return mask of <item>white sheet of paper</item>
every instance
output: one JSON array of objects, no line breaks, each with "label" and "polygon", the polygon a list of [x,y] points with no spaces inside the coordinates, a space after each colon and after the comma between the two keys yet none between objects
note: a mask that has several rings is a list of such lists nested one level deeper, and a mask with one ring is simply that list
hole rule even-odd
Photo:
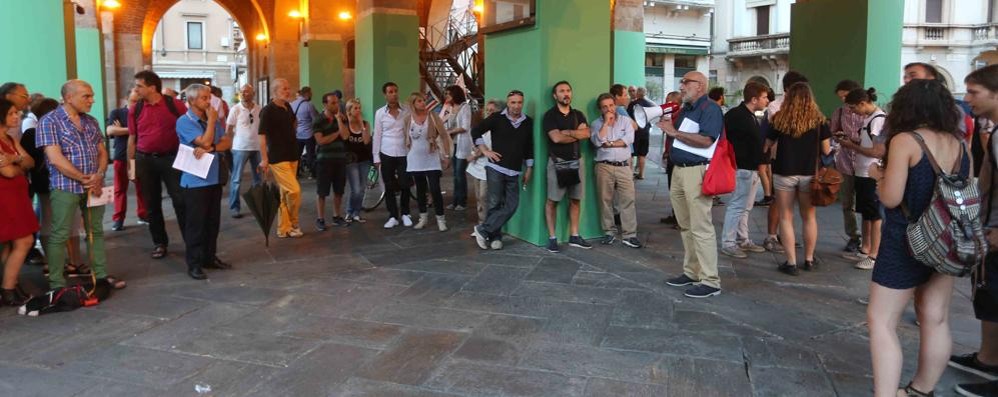
[{"label": "white sheet of paper", "polygon": [[209,153],[202,155],[200,159],[195,158],[193,148],[189,146],[181,144],[179,146],[177,155],[172,167],[179,170],[196,176],[203,179],[208,175],[215,154]]},{"label": "white sheet of paper", "polygon": [[[673,147],[705,158],[709,160],[712,159],[714,153],[717,145],[717,140],[710,146],[706,148],[695,148],[684,143],[677,139],[673,143]],[[698,123],[687,118],[683,120],[679,128],[680,133],[699,133],[700,129]]]},{"label": "white sheet of paper", "polygon": [[90,207],[95,207],[104,206],[113,202],[114,189],[113,186],[103,187],[100,197],[89,194],[87,195],[88,199],[87,206]]}]

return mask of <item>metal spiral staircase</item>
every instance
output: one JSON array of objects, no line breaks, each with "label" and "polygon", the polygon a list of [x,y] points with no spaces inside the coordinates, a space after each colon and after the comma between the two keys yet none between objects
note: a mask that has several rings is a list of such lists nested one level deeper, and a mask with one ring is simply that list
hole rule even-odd
[{"label": "metal spiral staircase", "polygon": [[469,11],[456,15],[452,12],[448,19],[431,26],[421,27],[420,32],[420,71],[421,79],[436,97],[443,101],[446,87],[457,84],[458,79],[462,79],[471,99],[480,104],[484,101],[484,85],[482,69],[482,54],[478,45],[477,22],[475,15]]}]

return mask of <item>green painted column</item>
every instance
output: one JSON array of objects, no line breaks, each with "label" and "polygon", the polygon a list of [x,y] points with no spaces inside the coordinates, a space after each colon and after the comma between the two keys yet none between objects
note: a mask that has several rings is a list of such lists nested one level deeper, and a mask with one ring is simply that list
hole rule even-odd
[{"label": "green painted column", "polygon": [[[65,26],[63,0],[33,0],[31,1],[4,1],[4,14],[10,16],[0,26],[0,37],[6,38],[0,48],[6,54],[32,54],[33,61],[10,59],[0,63],[0,75],[4,81],[15,81],[25,84],[30,92],[41,92],[50,97],[59,98],[61,86],[69,77]],[[70,39],[73,33],[70,29]]]},{"label": "green painted column", "polygon": [[644,30],[644,0],[616,0],[614,5],[613,26],[613,82],[626,85],[645,86],[645,72],[644,68],[646,41]]},{"label": "green painted column", "polygon": [[[414,8],[415,2],[408,3],[408,8],[397,8],[379,7],[381,2],[392,3],[388,0],[366,0],[361,2],[360,13],[356,22],[355,55],[355,88],[356,96],[361,99],[364,118],[372,122],[376,110],[385,104],[381,89],[384,82],[393,81],[399,86],[400,100],[404,102],[411,92],[419,91],[419,20]],[[397,2],[399,6],[404,6],[406,2]]]},{"label": "green painted column", "polygon": [[[879,92],[886,93],[879,98],[885,103],[900,84],[901,70],[901,40],[904,6],[904,0],[813,0],[794,4],[792,8],[791,31],[790,68],[802,72],[808,77],[817,97],[821,108],[827,115],[840,105],[840,101],[835,95],[834,88],[837,82],[844,79],[852,79],[862,83],[866,87],[876,87]],[[835,54],[833,62],[829,62],[829,54]]]},{"label": "green painted column", "polygon": [[95,96],[95,102],[89,114],[97,118],[103,130],[107,116],[105,106],[105,85],[103,73],[104,66],[102,45],[100,33],[96,28],[75,28],[76,40],[77,78],[90,83],[93,88]]},{"label": "green painted column", "polygon": [[344,66],[343,51],[343,44],[341,40],[312,39],[307,42],[307,46],[302,45],[299,52],[300,62],[300,80],[302,86],[310,86],[315,97],[320,99],[315,103],[320,104],[322,95],[337,89],[343,90],[343,77],[342,70]]},{"label": "green painted column", "polygon": [[[585,112],[590,121],[599,115],[595,108],[595,99],[601,93],[606,92],[611,84],[611,19],[609,3],[605,0],[536,0],[536,22],[534,26],[486,35],[485,45],[487,78],[486,83],[486,97],[504,99],[509,90],[518,89],[525,93],[525,113],[534,119],[534,137],[536,162],[532,179],[527,189],[521,192],[519,207],[515,215],[506,226],[506,231],[512,235],[537,245],[546,244],[547,234],[544,211],[546,196],[546,178],[555,176],[546,175],[547,149],[548,138],[541,127],[542,115],[555,104],[551,94],[551,86],[559,80],[569,81],[573,87],[573,106]],[[582,201],[581,234],[588,238],[602,236],[594,177],[591,145],[582,144],[586,181],[586,194]],[[561,203],[558,220],[558,238],[563,241],[568,238],[567,199]]]}]

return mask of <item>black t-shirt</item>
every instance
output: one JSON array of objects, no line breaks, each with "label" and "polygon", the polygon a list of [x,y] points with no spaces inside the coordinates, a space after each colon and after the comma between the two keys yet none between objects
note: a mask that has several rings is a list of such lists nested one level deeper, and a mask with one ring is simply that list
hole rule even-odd
[{"label": "black t-shirt", "polygon": [[[372,161],[373,157],[372,152],[372,148],[370,143],[366,144],[363,141],[363,132],[355,132],[352,128],[346,144],[347,146],[347,150],[350,154],[347,159],[351,162],[357,162]],[[369,128],[368,124],[364,122],[365,128]]]},{"label": "black t-shirt", "polygon": [[728,111],[724,116],[724,122],[727,139],[731,142],[734,149],[736,162],[739,169],[748,170],[756,170],[762,159],[763,141],[759,121],[744,103]]},{"label": "black t-shirt", "polygon": [[29,181],[29,195],[32,196],[36,194],[45,194],[50,193],[50,173],[46,162],[46,158],[43,149],[35,146],[36,128],[30,128],[23,133],[21,139],[21,145],[24,149],[33,159],[35,166],[29,170],[27,174]]},{"label": "black t-shirt", "polygon": [[[579,125],[587,122],[585,114],[576,109],[571,109],[568,114],[562,114],[556,105],[550,109],[544,114],[542,122],[542,128],[545,135],[552,130],[573,130],[578,129]],[[580,158],[580,150],[581,142],[565,143],[555,143],[549,139],[549,155],[563,159],[576,159]]]},{"label": "black t-shirt", "polygon": [[831,137],[830,128],[826,122],[808,131],[804,134],[796,138],[778,131],[775,127],[771,128],[767,139],[777,141],[778,143],[776,156],[772,163],[773,173],[784,176],[807,176],[814,175],[819,148],[818,144],[819,140],[825,140]]},{"label": "black t-shirt", "polygon": [[[113,142],[113,151],[111,161],[123,161],[127,159],[127,152],[128,134],[120,136],[116,136],[112,138]],[[128,117],[128,107],[113,109],[108,115],[107,124],[108,126],[113,125],[114,121],[118,121],[121,127],[127,127]]]},{"label": "black t-shirt", "polygon": [[266,136],[268,151],[268,162],[273,164],[290,161],[298,161],[300,157],[296,135],[296,117],[287,104],[283,108],[272,101],[260,110],[259,133]]}]

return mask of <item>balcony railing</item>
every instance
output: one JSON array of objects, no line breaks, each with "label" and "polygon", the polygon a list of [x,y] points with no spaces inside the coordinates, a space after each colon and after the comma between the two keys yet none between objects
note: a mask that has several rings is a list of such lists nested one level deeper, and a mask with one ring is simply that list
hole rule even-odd
[{"label": "balcony railing", "polygon": [[920,46],[967,46],[990,45],[998,43],[998,23],[987,23],[989,24],[968,25],[910,24],[904,25],[905,33],[905,44]]},{"label": "balcony railing", "polygon": [[729,56],[747,56],[777,54],[785,54],[789,52],[790,44],[790,33],[779,33],[775,34],[758,36],[734,38],[728,40],[729,44]]},{"label": "balcony railing", "polygon": [[231,64],[246,65],[246,58],[244,52],[228,51],[177,50],[160,50],[154,50],[154,55],[156,62],[161,64],[172,63],[218,65],[226,65]]}]

